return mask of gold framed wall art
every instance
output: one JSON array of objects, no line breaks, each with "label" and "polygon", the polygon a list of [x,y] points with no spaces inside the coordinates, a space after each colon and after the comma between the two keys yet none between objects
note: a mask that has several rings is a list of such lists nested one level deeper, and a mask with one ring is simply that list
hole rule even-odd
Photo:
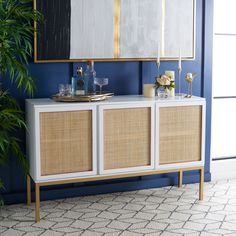
[{"label": "gold framed wall art", "polygon": [[195,30],[196,0],[34,0],[34,7],[44,15],[45,20],[43,24],[35,25],[39,33],[35,33],[35,50],[34,54],[35,62],[67,62],[86,61],[90,59],[97,61],[118,61],[141,60],[155,60],[158,52],[158,43],[160,47],[161,60],[176,60],[179,56],[179,52],[181,49],[181,55],[183,59],[192,60],[195,58]]}]

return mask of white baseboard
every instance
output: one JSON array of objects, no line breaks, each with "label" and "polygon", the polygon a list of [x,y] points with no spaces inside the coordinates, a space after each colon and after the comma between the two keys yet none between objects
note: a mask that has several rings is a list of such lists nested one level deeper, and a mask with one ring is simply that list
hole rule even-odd
[{"label": "white baseboard", "polygon": [[229,159],[227,160],[223,160],[211,161],[211,178],[213,181],[216,180],[229,179],[236,178],[236,159]]}]

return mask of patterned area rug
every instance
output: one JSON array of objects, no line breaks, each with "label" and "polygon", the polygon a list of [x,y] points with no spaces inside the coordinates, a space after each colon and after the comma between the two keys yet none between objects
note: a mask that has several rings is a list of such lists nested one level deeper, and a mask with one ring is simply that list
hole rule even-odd
[{"label": "patterned area rug", "polygon": [[92,236],[127,236],[154,235],[171,236],[186,235],[190,236],[205,235],[209,236],[226,235],[232,235],[236,236],[236,180],[224,181],[205,183],[204,194],[204,201],[198,201],[198,184],[184,185],[182,189],[175,187],[169,187],[118,193],[99,195],[58,200],[41,202],[41,222],[36,224],[34,221],[34,204],[29,207],[23,204],[6,206],[0,210],[0,236],[16,236],[20,235],[29,236],[43,235],[54,236],[66,235],[71,236],[83,235]]}]

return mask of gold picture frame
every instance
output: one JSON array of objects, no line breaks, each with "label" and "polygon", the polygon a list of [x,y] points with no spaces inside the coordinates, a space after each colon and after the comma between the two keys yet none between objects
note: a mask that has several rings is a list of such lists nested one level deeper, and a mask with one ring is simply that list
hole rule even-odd
[{"label": "gold picture frame", "polygon": [[[121,6],[123,0],[109,0],[114,2],[114,31],[113,35],[114,39],[114,44],[113,57],[95,57],[91,56],[84,58],[57,58],[55,55],[55,58],[45,58],[40,55],[39,51],[48,51],[44,48],[39,49],[39,43],[41,43],[41,35],[45,35],[43,31],[37,32],[40,28],[35,22],[34,25],[36,31],[34,35],[34,63],[63,62],[84,62],[89,60],[100,61],[151,61],[156,60],[156,54],[151,56],[143,56],[141,55],[132,57],[123,57],[120,55],[121,45],[121,37],[122,33],[121,20],[122,14],[121,10],[122,4]],[[195,60],[195,54],[196,20],[196,0],[184,0],[192,2],[191,16],[194,16],[190,20],[192,27],[192,32],[187,32],[192,40],[191,45],[191,55],[186,56],[182,53],[182,60]],[[165,56],[165,34],[164,36],[165,28],[165,20],[162,19],[161,24],[160,22],[161,28],[161,39],[162,43],[161,48],[161,60],[166,61],[177,60],[179,55],[177,54],[173,56]],[[162,10],[162,18],[165,18],[166,14],[168,10],[167,5],[169,0],[148,0],[151,1],[160,1],[162,5],[161,12]],[[38,3],[43,2],[41,1],[48,2],[54,0],[34,0],[34,9],[38,11]],[[74,0],[62,0],[65,2],[76,1]],[[48,24],[48,19],[46,19],[44,24]],[[184,1],[182,0],[175,0],[175,2],[180,1]],[[185,9],[183,10],[186,12],[189,10]],[[82,0],[75,0],[78,1],[84,1]],[[59,47],[58,50],[62,50]]]}]

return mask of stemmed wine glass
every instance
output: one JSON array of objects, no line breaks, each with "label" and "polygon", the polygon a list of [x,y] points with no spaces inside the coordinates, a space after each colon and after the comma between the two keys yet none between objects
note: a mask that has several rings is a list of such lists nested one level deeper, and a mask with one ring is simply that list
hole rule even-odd
[{"label": "stemmed wine glass", "polygon": [[94,82],[94,84],[99,86],[100,88],[100,95],[102,92],[102,86],[107,85],[108,85],[108,78],[99,78],[95,77]]}]

